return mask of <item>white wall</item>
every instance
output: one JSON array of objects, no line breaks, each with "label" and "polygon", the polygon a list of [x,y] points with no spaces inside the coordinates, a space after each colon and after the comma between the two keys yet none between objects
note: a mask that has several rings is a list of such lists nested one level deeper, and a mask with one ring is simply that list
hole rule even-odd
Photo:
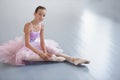
[{"label": "white wall", "polygon": [[[69,23],[71,23],[71,24],[67,26],[69,27],[71,27],[69,26],[73,24],[71,22],[76,22],[71,20],[74,20],[78,18],[76,15],[79,14],[80,8],[79,3],[80,5],[79,0],[76,1],[76,2],[73,0],[64,0],[66,1],[62,0],[61,3],[59,0],[59,5],[57,0],[0,0],[0,43],[5,42],[11,39],[14,39],[15,37],[23,35],[23,33],[22,31],[25,23],[32,20],[34,16],[34,12],[35,8],[39,5],[45,6],[47,8],[47,12],[45,24],[46,24],[47,28],[46,30],[47,30],[51,29],[50,25],[54,29],[53,27],[58,26],[56,27],[64,25],[66,26],[66,22],[64,21],[68,21],[67,25]],[[48,32],[45,34],[49,34],[49,30]],[[61,28],[63,27],[58,27]],[[55,28],[57,29],[59,28]]]}]

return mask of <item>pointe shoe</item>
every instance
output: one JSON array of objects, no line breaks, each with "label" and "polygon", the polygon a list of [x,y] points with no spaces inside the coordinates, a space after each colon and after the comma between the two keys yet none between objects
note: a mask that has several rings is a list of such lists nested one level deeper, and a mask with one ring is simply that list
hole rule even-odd
[{"label": "pointe shoe", "polygon": [[73,60],[71,61],[69,61],[75,65],[85,64],[89,64],[90,62],[87,60],[79,58],[73,58]]},{"label": "pointe shoe", "polygon": [[51,57],[51,61],[56,61],[61,62],[67,60],[63,57],[58,57],[54,55]]},{"label": "pointe shoe", "polygon": [[63,57],[57,57],[56,61],[60,61],[61,62],[67,60]]}]

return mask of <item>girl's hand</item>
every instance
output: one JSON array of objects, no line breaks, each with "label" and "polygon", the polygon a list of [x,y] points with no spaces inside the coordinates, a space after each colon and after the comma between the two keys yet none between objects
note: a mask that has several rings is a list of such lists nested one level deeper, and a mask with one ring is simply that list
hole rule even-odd
[{"label": "girl's hand", "polygon": [[38,55],[44,60],[47,61],[49,61],[51,57],[52,56],[48,55],[48,53],[42,53]]},{"label": "girl's hand", "polygon": [[48,56],[51,57],[52,57],[53,54],[51,54],[47,53]]}]

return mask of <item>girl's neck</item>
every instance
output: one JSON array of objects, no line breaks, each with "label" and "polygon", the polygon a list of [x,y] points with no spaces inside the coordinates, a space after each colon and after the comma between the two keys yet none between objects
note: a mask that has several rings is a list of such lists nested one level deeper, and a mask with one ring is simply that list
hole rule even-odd
[{"label": "girl's neck", "polygon": [[38,25],[42,22],[39,22],[34,19],[35,20],[33,20],[30,22],[34,25]]}]

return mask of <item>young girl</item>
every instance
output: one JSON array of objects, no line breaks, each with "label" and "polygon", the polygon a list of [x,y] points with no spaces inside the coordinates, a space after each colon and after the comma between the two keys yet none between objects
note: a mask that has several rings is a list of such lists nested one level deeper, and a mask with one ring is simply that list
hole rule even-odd
[{"label": "young girl", "polygon": [[44,26],[42,22],[43,22],[46,12],[46,8],[42,6],[38,6],[35,10],[34,15],[34,19],[30,22],[26,23],[24,27],[24,40],[21,39],[23,38],[17,38],[14,40],[9,41],[8,43],[4,43],[4,44],[0,46],[0,62],[4,63],[8,63],[14,65],[25,65],[24,60],[31,61],[59,61],[57,62],[67,61],[75,65],[83,64],[88,63],[89,63],[89,61],[84,59],[76,58],[63,54],[62,50],[57,47],[59,47],[58,43],[52,40],[44,40]]}]

